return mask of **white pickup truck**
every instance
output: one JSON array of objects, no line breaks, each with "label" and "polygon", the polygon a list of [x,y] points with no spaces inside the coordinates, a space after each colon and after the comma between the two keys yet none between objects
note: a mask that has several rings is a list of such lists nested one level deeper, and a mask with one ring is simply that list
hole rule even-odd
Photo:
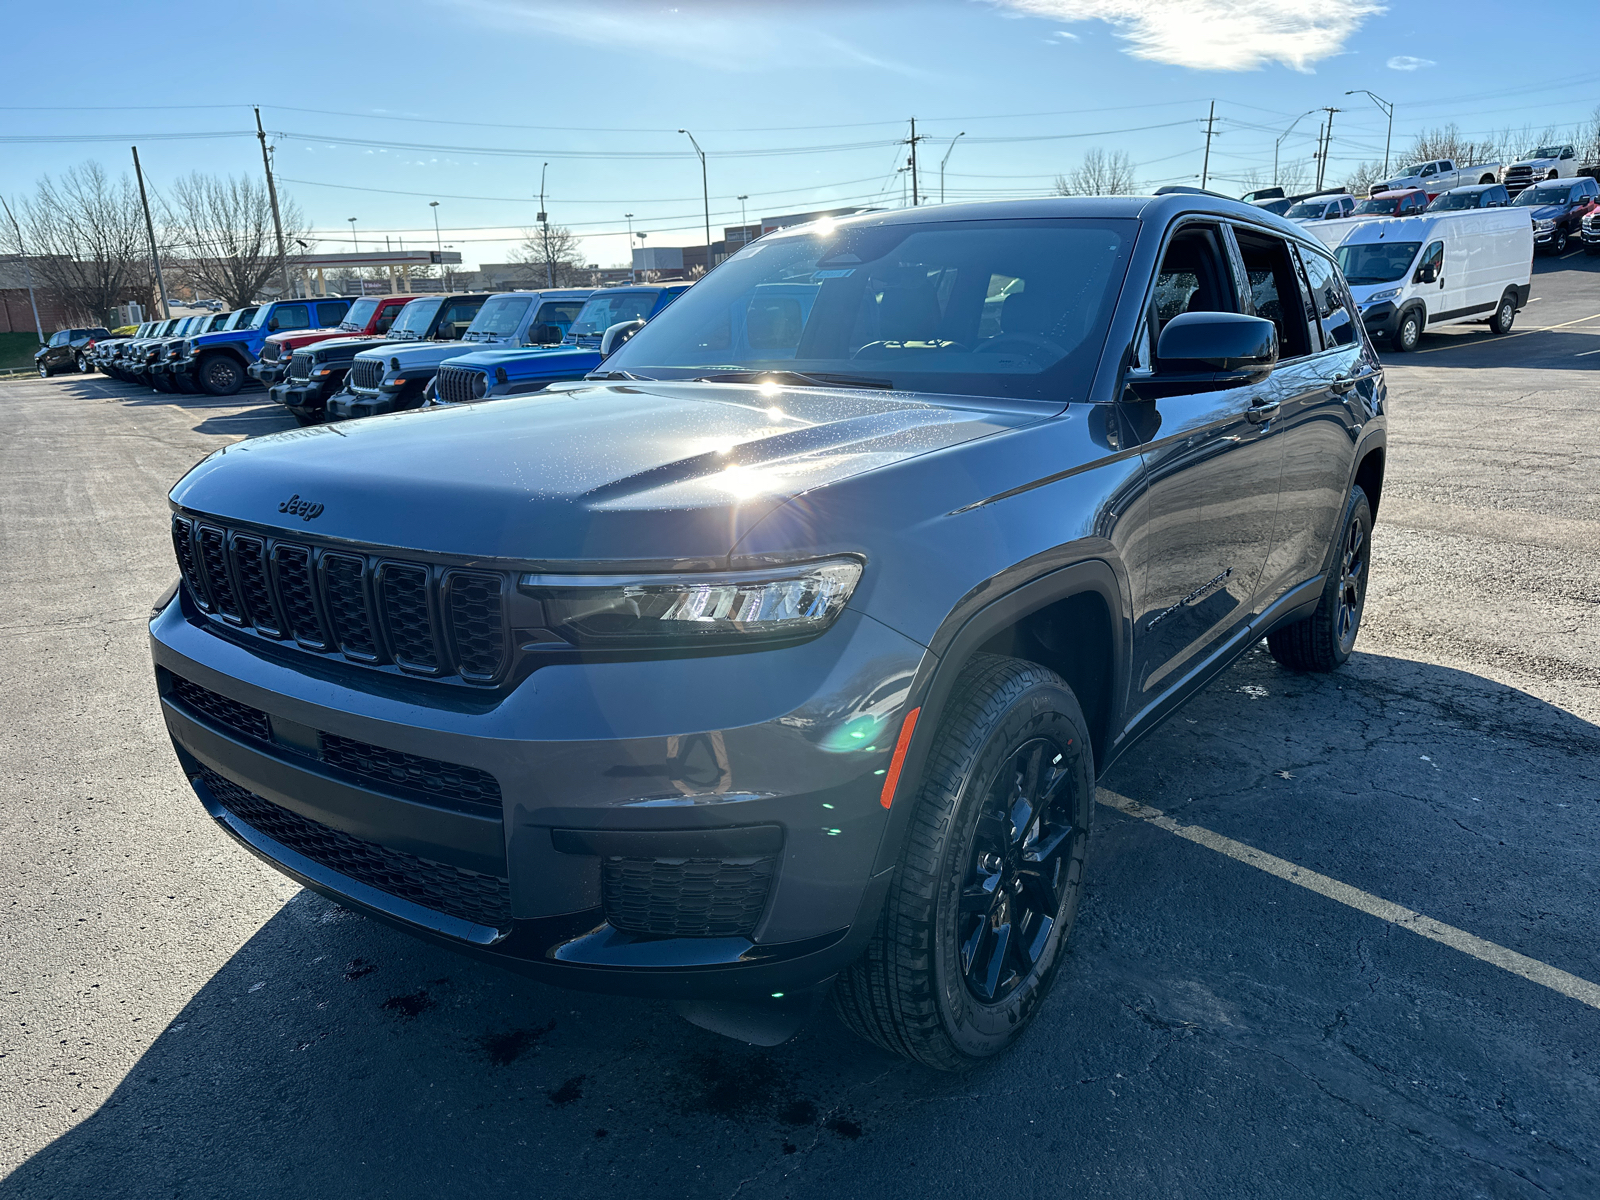
[{"label": "white pickup truck", "polygon": [[1579,160],[1572,144],[1553,144],[1539,147],[1506,168],[1503,181],[1511,195],[1515,196],[1532,184],[1554,179],[1574,177],[1578,174]]},{"label": "white pickup truck", "polygon": [[1402,168],[1397,175],[1371,186],[1370,193],[1417,188],[1425,189],[1430,199],[1443,192],[1462,186],[1494,183],[1498,181],[1501,164],[1496,162],[1460,167],[1451,159],[1440,159],[1412,164]]}]

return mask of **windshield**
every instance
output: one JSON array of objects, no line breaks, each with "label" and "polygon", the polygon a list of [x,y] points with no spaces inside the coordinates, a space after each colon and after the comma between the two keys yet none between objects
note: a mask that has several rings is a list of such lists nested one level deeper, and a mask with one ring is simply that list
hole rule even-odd
[{"label": "windshield", "polygon": [[1348,283],[1354,286],[1378,284],[1397,281],[1404,277],[1421,246],[1421,242],[1398,242],[1394,243],[1380,243],[1344,244],[1335,251],[1338,264]]},{"label": "windshield", "polygon": [[380,300],[373,298],[361,298],[353,303],[338,326],[340,330],[359,332],[365,328],[380,304]]},{"label": "windshield", "polygon": [[238,310],[229,316],[229,320],[223,328],[229,330],[244,328],[253,328],[253,320],[258,308],[251,307]]},{"label": "windshield", "polygon": [[1572,187],[1567,183],[1553,184],[1535,185],[1522,191],[1513,203],[1517,206],[1533,206],[1564,203],[1569,197]]},{"label": "windshield", "polygon": [[1393,177],[1400,178],[1422,175],[1423,171],[1432,167],[1433,163],[1418,163],[1400,168]]},{"label": "windshield", "polygon": [[479,310],[464,335],[464,340],[471,341],[503,340],[513,335],[532,303],[532,296],[501,296],[488,299]]},{"label": "windshield", "polygon": [[1368,199],[1357,204],[1352,215],[1389,215],[1394,213],[1397,201],[1393,199]]},{"label": "windshield", "polygon": [[442,296],[411,301],[405,305],[389,331],[389,337],[401,340],[421,338],[426,334],[443,302]]},{"label": "windshield", "polygon": [[1452,192],[1438,196],[1430,205],[1428,211],[1444,211],[1468,209],[1475,209],[1481,206],[1482,193],[1476,192]]},{"label": "windshield", "polygon": [[1295,204],[1284,214],[1289,219],[1302,218],[1314,218],[1318,219],[1322,217],[1327,207],[1326,202],[1312,202],[1308,201]]},{"label": "windshield", "polygon": [[576,319],[585,301],[574,299],[543,302],[534,321],[530,325],[528,333],[531,338],[539,325],[553,326],[562,331],[563,337]]},{"label": "windshield", "polygon": [[1542,146],[1535,149],[1525,157],[1532,159],[1557,158],[1565,151],[1566,147],[1558,145]]},{"label": "windshield", "polygon": [[765,239],[735,254],[652,321],[603,365],[648,377],[681,378],[728,372],[798,373],[827,382],[948,394],[1004,396],[1066,403],[1083,396],[1094,373],[1138,224],[1119,220],[1030,219],[807,226]]},{"label": "windshield", "polygon": [[591,336],[603,334],[612,324],[649,318],[657,299],[657,292],[627,291],[593,297],[586,303],[569,329],[569,336]]}]

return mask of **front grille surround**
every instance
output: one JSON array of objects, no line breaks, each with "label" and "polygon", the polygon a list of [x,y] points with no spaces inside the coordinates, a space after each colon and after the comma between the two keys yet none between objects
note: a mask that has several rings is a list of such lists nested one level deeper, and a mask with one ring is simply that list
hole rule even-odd
[{"label": "front grille surround", "polygon": [[[487,376],[485,372],[472,368],[444,364],[439,369],[435,378],[435,391],[439,400],[445,403],[465,403],[482,397],[487,391]],[[477,393],[474,388],[481,382],[485,393]]]},{"label": "front grille surround", "polygon": [[368,359],[357,357],[352,364],[348,378],[350,389],[376,393],[379,389],[386,372],[384,362],[379,359]]},{"label": "front grille surround", "polygon": [[204,616],[239,631],[364,666],[397,670],[407,675],[493,687],[506,679],[516,651],[510,620],[515,574],[401,559],[361,547],[324,547],[306,541],[229,528],[219,522],[178,513],[172,518],[172,539],[187,595]]},{"label": "front grille surround", "polygon": [[287,371],[288,378],[297,381],[304,381],[310,378],[313,355],[309,352],[299,351],[292,356]]}]

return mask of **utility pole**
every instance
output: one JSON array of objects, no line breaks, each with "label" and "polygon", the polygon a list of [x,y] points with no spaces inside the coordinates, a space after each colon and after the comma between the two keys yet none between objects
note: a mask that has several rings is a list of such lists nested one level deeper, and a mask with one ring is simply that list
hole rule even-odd
[{"label": "utility pole", "polygon": [[1200,189],[1205,190],[1208,182],[1209,158],[1211,143],[1214,133],[1215,100],[1212,100],[1210,106],[1207,123],[1205,149]]},{"label": "utility pole", "polygon": [[1386,134],[1385,155],[1383,171],[1385,176],[1388,176],[1392,136],[1394,105],[1390,102],[1386,101],[1366,89],[1353,89],[1344,95],[1365,94],[1385,113],[1388,119],[1388,128]]},{"label": "utility pole", "polygon": [[945,203],[945,167],[948,162],[957,141],[961,136],[965,136],[964,130],[951,139],[949,147],[940,164],[940,204]]},{"label": "utility pole", "polygon": [[911,196],[911,206],[919,206],[919,194],[917,164],[917,144],[920,139],[916,133],[915,120],[913,116],[910,120],[910,135],[909,139],[910,153],[909,163]]},{"label": "utility pole", "polygon": [[1322,190],[1324,182],[1328,156],[1331,145],[1331,134],[1334,114],[1343,110],[1330,106],[1323,106],[1322,110],[1329,114],[1324,127],[1321,151],[1318,158],[1317,185],[1317,190]]},{"label": "utility pole", "polygon": [[706,270],[708,274],[712,267],[712,245],[709,220],[709,201],[708,182],[705,152],[701,149],[691,133],[685,129],[678,130],[687,136],[700,160],[702,172],[706,249]]},{"label": "utility pole", "polygon": [[258,106],[254,110],[260,144],[262,151],[268,191],[274,222],[279,264],[284,298],[288,298],[290,291],[290,283],[286,260],[286,249],[278,201],[269,153]]},{"label": "utility pole", "polygon": [[42,325],[39,317],[32,278],[19,225],[4,198],[0,195],[0,205],[4,206],[6,214],[13,226],[17,240],[18,254],[24,268],[31,306],[36,327],[36,333],[40,345],[46,344],[42,332]]},{"label": "utility pole", "polygon": [[171,314],[164,279],[141,167],[136,145],[132,151],[147,230],[154,269],[163,311],[163,317],[170,320]]},{"label": "utility pole", "polygon": [[548,215],[545,209],[545,182],[548,163],[542,164],[539,208],[536,219],[541,225],[543,246],[547,265],[547,286],[554,288],[554,265],[551,254]]}]

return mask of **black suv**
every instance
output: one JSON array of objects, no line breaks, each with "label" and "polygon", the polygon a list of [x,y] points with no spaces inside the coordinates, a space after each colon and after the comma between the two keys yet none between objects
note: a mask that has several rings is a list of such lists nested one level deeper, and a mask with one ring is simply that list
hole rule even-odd
[{"label": "black suv", "polygon": [[171,529],[181,576],[149,623],[160,702],[183,770],[206,809],[239,843],[306,886],[423,937],[559,985],[675,998],[689,1019],[757,1041],[781,1040],[825,986],[848,1024],[890,1050],[947,1069],[999,1052],[1028,1024],[1059,966],[1081,892],[1096,776],[1261,637],[1291,669],[1331,671],[1350,655],[1362,615],[1385,453],[1385,381],[1344,282],[1323,243],[1259,208],[1187,188],[1150,198],[1080,198],[915,208],[770,233],[717,267],[582,380],[490,405],[455,405],[256,438],[216,451],[173,488]]},{"label": "black suv", "polygon": [[96,341],[110,339],[112,335],[105,327],[58,329],[47,343],[34,352],[34,360],[40,378],[48,378],[59,371],[72,370],[84,375],[93,371],[91,356]]}]

